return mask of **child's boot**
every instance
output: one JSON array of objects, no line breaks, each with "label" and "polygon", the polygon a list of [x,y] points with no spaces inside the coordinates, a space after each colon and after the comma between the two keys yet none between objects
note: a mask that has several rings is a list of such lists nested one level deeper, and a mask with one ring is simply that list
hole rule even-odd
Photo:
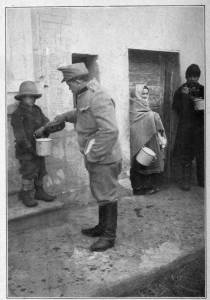
[{"label": "child's boot", "polygon": [[56,197],[54,196],[49,195],[45,190],[44,190],[42,181],[35,180],[35,199],[44,201],[49,202],[53,201]]},{"label": "child's boot", "polygon": [[38,203],[34,198],[34,188],[33,180],[22,179],[22,189],[19,193],[18,197],[20,201],[22,201],[25,206],[30,207],[34,207],[38,205]]}]

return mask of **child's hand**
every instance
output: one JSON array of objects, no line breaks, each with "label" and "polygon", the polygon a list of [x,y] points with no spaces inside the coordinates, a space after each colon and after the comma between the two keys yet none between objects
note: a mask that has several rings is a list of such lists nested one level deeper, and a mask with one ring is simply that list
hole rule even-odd
[{"label": "child's hand", "polygon": [[182,93],[187,94],[189,94],[189,88],[186,86],[185,85],[182,89]]},{"label": "child's hand", "polygon": [[167,145],[167,141],[166,137],[165,137],[162,135],[161,134],[159,131],[158,134],[159,143],[162,149],[164,149]]},{"label": "child's hand", "polygon": [[36,138],[40,138],[44,136],[44,131],[45,129],[46,128],[42,127],[38,129],[34,132],[34,135]]}]

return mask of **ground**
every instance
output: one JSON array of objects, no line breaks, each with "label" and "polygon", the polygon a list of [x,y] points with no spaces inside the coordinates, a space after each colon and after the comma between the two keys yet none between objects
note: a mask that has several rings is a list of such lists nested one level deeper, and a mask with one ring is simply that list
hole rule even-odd
[{"label": "ground", "polygon": [[[204,245],[204,190],[194,186],[190,192],[183,192],[176,185],[166,186],[157,194],[149,196],[132,196],[128,179],[121,180],[118,220],[118,233],[115,247],[102,253],[90,252],[89,247],[95,239],[83,236],[80,231],[82,227],[97,224],[97,206],[91,201],[85,205],[67,205],[65,209],[65,222],[43,226],[36,225],[32,227],[28,226],[20,231],[16,228],[11,228],[9,235],[8,280],[9,295],[21,297],[63,297],[120,296],[156,296],[160,295],[175,296],[189,296],[190,290],[192,295],[203,296],[204,290],[204,269],[203,264],[204,256],[203,252],[198,256],[199,251]],[[197,276],[201,283],[199,287],[193,288],[185,285],[185,289],[175,289],[164,286],[167,281],[171,287],[173,280],[168,278],[185,278],[191,272],[197,272]],[[187,265],[180,264],[178,260],[195,252],[195,264],[192,259]],[[175,261],[179,269],[164,269],[171,265]],[[162,269],[163,270],[159,278],[151,277]],[[154,278],[152,287],[147,285]],[[68,203],[69,199],[65,199],[64,204]]]},{"label": "ground", "polygon": [[205,297],[205,253],[204,249],[202,249],[193,254],[189,261],[183,262],[176,267],[172,268],[163,274],[157,279],[152,281],[148,281],[144,288],[138,287],[137,290],[126,296],[135,297]]}]

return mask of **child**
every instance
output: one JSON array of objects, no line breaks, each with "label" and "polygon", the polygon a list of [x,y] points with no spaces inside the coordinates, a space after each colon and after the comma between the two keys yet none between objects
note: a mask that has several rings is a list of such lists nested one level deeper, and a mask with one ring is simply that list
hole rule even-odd
[{"label": "child", "polygon": [[[149,104],[149,89],[146,85],[136,84],[134,88],[131,90],[130,107],[130,123],[131,151],[131,161],[130,178],[134,196],[135,195],[142,195],[149,194],[149,195],[159,192],[162,178],[162,174],[164,170],[164,164],[165,154],[164,150],[167,141],[164,128],[160,117],[158,113],[152,111]],[[144,166],[137,161],[137,155],[144,145],[154,151],[156,155],[156,159],[148,166]]]},{"label": "child", "polygon": [[[36,145],[34,135],[35,133],[39,135],[44,135],[44,126],[49,120],[43,113],[39,106],[35,105],[35,101],[43,95],[38,93],[35,83],[31,81],[24,81],[20,86],[18,95],[14,96],[16,100],[20,101],[18,107],[12,115],[11,123],[12,125],[16,142],[16,157],[19,161],[20,165],[20,172],[22,176],[22,188],[19,194],[19,199],[28,207],[36,206],[39,203],[35,200],[52,201],[56,198],[46,193],[43,188],[43,178],[46,174],[45,163],[45,158],[41,157],[36,154]],[[35,189],[35,195],[34,192],[34,187]]]}]

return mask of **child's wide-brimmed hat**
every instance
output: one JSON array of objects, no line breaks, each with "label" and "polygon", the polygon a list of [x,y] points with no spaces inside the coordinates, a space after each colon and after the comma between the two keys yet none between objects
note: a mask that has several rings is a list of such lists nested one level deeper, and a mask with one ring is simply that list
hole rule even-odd
[{"label": "child's wide-brimmed hat", "polygon": [[35,83],[32,81],[26,81],[22,82],[19,88],[19,92],[18,93],[15,97],[15,99],[20,101],[25,96],[32,96],[36,98],[37,99],[41,97],[42,95],[43,94],[39,93]]}]

